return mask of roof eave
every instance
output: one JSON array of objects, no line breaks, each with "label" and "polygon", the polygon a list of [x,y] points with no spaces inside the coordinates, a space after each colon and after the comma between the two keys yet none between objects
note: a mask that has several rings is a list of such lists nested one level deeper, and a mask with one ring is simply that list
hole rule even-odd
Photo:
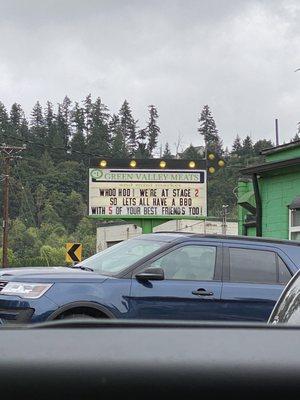
[{"label": "roof eave", "polygon": [[269,172],[280,168],[293,166],[295,165],[299,165],[300,163],[300,157],[297,158],[289,159],[281,161],[273,162],[266,163],[254,166],[241,169],[240,172],[244,175],[246,175],[261,174],[265,172]]}]

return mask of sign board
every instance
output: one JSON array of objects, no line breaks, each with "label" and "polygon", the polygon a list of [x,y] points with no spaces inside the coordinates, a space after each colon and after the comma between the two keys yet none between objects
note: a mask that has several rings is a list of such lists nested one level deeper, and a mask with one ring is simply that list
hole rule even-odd
[{"label": "sign board", "polygon": [[121,219],[132,218],[160,218],[169,219],[194,218],[205,217],[207,213],[206,170],[177,170],[129,169],[107,169],[95,168],[89,170],[89,216],[105,218],[117,217]]},{"label": "sign board", "polygon": [[82,244],[80,243],[66,243],[66,261],[67,263],[80,262],[82,259]]}]

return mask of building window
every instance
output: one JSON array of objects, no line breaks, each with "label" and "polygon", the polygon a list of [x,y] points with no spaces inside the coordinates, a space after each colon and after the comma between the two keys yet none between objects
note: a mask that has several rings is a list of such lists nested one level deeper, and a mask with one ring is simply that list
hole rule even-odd
[{"label": "building window", "polygon": [[289,212],[289,237],[291,240],[295,240],[300,241],[300,209],[291,209]]}]

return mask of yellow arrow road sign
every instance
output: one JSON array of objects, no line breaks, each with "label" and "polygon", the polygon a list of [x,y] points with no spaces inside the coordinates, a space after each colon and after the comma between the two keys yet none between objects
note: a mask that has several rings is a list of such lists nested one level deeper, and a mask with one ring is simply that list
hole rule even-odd
[{"label": "yellow arrow road sign", "polygon": [[80,243],[66,243],[66,262],[69,263],[76,262],[80,262],[82,259],[82,244]]}]

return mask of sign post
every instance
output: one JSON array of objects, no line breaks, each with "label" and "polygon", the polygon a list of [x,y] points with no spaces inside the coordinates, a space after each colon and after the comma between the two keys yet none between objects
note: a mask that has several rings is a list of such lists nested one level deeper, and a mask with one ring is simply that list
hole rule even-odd
[{"label": "sign post", "polygon": [[207,175],[205,159],[196,162],[188,160],[167,160],[153,159],[151,160],[103,160],[98,164],[99,168],[90,168],[89,173],[89,217],[99,219],[112,219],[127,220],[141,227],[143,233],[152,233],[154,227],[171,219],[204,219],[207,214]]}]

